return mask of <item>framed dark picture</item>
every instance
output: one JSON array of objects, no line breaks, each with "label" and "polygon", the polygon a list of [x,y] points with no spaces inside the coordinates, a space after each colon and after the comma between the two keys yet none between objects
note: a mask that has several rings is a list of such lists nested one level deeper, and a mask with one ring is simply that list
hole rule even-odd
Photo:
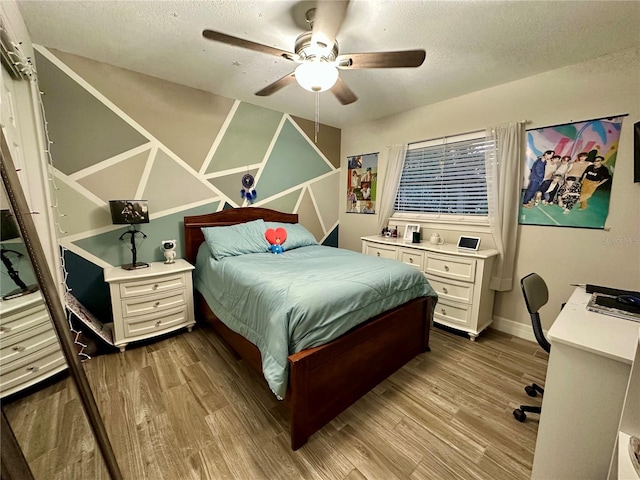
[{"label": "framed dark picture", "polygon": [[109,200],[112,223],[115,225],[128,225],[145,223],[149,223],[148,205],[147,200]]}]

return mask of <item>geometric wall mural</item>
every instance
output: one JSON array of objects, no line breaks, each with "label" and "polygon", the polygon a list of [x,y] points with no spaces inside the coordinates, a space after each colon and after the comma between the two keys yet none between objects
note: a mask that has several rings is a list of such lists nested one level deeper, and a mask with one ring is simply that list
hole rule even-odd
[{"label": "geometric wall mural", "polygon": [[229,123],[223,137],[219,143],[206,172],[208,174],[244,167],[248,165],[260,163],[267,152],[283,116],[282,113],[245,103],[240,103]]},{"label": "geometric wall mural", "polygon": [[185,207],[197,203],[209,203],[217,195],[209,183],[199,178],[194,172],[167,155],[163,150],[158,150],[152,166],[141,197],[147,200],[151,214],[161,212],[179,207]]},{"label": "geometric wall mural", "polygon": [[45,93],[42,98],[46,113],[50,137],[54,142],[51,146],[51,152],[56,161],[56,168],[68,176],[72,174],[148,142],[146,138],[122,118],[43,56],[36,53],[36,62],[38,70],[39,89]]},{"label": "geometric wall mural", "polygon": [[[314,123],[261,107],[226,98],[36,45],[36,68],[51,139],[56,147],[51,150],[60,212],[74,219],[59,239],[62,246],[99,267],[130,263],[129,250],[117,240],[124,228],[111,224],[108,203],[110,199],[138,198],[148,200],[151,223],[141,226],[147,237],[138,250],[138,261],[162,261],[161,240],[174,238],[178,240],[178,256],[182,255],[182,216],[247,206],[240,194],[242,187],[240,180],[245,173],[254,174],[258,196],[253,205],[299,214],[300,222],[325,244],[337,246],[340,149],[340,129],[321,125],[317,144],[313,141]],[[81,276],[82,271],[68,273]],[[179,117],[170,121],[167,116]]]},{"label": "geometric wall mural", "polygon": [[119,199],[134,198],[136,193],[149,158],[150,150],[146,149],[141,152],[130,156],[110,166],[106,166],[95,172],[76,179],[79,184],[106,202],[111,199]]}]

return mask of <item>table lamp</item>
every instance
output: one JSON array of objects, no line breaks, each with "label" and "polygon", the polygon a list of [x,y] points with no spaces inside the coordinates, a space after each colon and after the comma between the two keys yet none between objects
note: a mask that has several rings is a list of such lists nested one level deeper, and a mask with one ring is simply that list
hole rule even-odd
[{"label": "table lamp", "polygon": [[136,229],[135,225],[143,223],[149,223],[148,204],[146,200],[110,200],[109,202],[113,225],[129,225],[129,229],[118,238],[123,241],[126,236],[130,236],[130,247],[132,254],[132,263],[121,265],[124,270],[132,270],[149,267],[149,263],[137,262],[137,257],[136,236],[140,236],[143,240],[148,237],[141,231]]}]

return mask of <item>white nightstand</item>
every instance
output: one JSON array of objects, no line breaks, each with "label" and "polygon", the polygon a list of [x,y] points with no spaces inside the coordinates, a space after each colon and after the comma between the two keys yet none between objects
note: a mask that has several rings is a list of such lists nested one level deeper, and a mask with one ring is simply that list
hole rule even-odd
[{"label": "white nightstand", "polygon": [[195,322],[193,298],[192,275],[193,266],[183,259],[176,259],[175,263],[152,262],[148,268],[133,270],[125,270],[120,267],[112,267],[104,270],[104,279],[109,284],[114,318],[113,333],[114,344],[123,352],[128,343],[153,337],[186,327],[190,333]]}]

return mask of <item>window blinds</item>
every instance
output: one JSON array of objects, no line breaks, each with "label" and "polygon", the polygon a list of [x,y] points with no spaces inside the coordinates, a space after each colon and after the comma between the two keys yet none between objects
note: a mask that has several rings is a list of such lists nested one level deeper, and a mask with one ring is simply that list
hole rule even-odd
[{"label": "window blinds", "polygon": [[480,132],[472,135],[461,136],[414,144],[408,148],[394,206],[395,212],[485,216],[488,214],[486,177],[485,172],[485,155],[487,151],[493,151],[493,141],[483,136],[479,138]]}]

